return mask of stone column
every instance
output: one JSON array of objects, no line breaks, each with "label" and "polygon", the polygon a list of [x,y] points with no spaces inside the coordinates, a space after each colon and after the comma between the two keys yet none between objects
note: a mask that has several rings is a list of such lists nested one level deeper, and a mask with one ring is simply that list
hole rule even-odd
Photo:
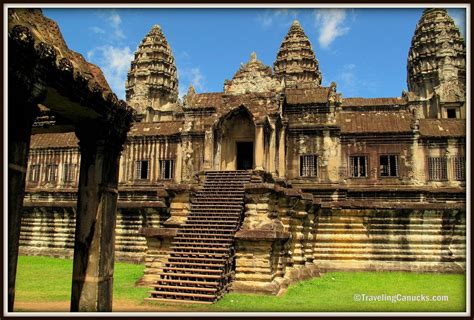
[{"label": "stone column", "polygon": [[263,166],[264,158],[264,128],[263,124],[256,124],[255,139],[255,148],[254,152],[255,156],[255,169],[258,170],[264,170]]},{"label": "stone column", "polygon": [[[120,141],[120,137],[106,137],[100,132],[91,132],[85,128],[76,128],[81,152],[81,160],[79,184],[74,252],[74,258],[71,300],[71,311],[112,311],[115,229],[118,192],[118,173],[120,154],[123,141]],[[89,128],[101,128],[99,124],[89,124]]]},{"label": "stone column", "polygon": [[[15,289],[19,241],[21,221],[27,166],[28,156],[32,126],[37,108],[36,105],[20,100],[22,96],[12,96],[12,92],[9,89],[8,116],[8,311],[13,312],[15,293]],[[10,88],[14,85],[10,81]]]},{"label": "stone column", "polygon": [[175,172],[175,176],[174,178],[177,183],[180,183],[182,179],[183,173],[182,174],[183,170],[182,171],[183,165],[183,148],[182,144],[186,143],[181,137],[181,141],[178,141],[176,151],[176,159]]},{"label": "stone column", "polygon": [[276,167],[275,163],[276,155],[276,126],[274,122],[270,123],[271,130],[270,134],[269,147],[269,159],[268,164],[269,162],[269,167],[268,169],[270,173],[275,174],[276,172]]},{"label": "stone column", "polygon": [[205,132],[205,138],[204,143],[205,141],[204,152],[204,169],[207,170],[212,170],[213,164],[213,158],[214,140],[214,136],[212,128],[211,129]]},{"label": "stone column", "polygon": [[278,149],[279,154],[279,158],[278,169],[279,177],[284,177],[286,173],[285,174],[286,164],[286,159],[285,150],[286,146],[285,131],[285,127],[281,127],[279,134],[279,151]]}]

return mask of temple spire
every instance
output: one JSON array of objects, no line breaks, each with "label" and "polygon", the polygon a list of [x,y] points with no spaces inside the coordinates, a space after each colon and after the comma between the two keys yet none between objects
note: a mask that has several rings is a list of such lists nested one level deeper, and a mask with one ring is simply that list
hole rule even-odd
[{"label": "temple spire", "polygon": [[294,20],[279,49],[276,60],[274,64],[274,69],[276,77],[280,80],[284,78],[287,86],[320,86],[322,78],[318,62],[316,58],[310,42],[303,30],[298,20]]},{"label": "temple spire", "polygon": [[176,103],[178,96],[178,82],[175,61],[170,47],[159,25],[154,25],[150,31],[141,42],[136,52],[129,71],[126,84],[126,98],[128,103],[140,114],[144,114],[148,107],[158,110],[163,106],[169,103]]}]

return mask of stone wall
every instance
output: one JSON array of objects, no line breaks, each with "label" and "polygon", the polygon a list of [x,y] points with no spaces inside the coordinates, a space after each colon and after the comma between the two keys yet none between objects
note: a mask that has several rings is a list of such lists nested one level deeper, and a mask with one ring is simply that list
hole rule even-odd
[{"label": "stone wall", "polygon": [[316,217],[314,256],[315,264],[322,270],[364,270],[379,271],[383,270],[398,271],[443,272],[465,272],[466,249],[465,210],[460,209],[444,210],[426,210],[400,209],[396,210],[370,209],[321,209]]},{"label": "stone wall", "polygon": [[[20,237],[20,254],[27,255],[34,255],[67,258],[72,258],[74,249],[75,221],[76,211],[75,207],[69,206],[44,206],[40,207],[26,207],[23,213]],[[120,261],[143,262],[146,249],[146,242],[144,237],[139,234],[140,227],[150,227],[159,225],[163,215],[160,209],[148,208],[123,208],[118,211],[116,226],[115,249],[116,259]]]}]

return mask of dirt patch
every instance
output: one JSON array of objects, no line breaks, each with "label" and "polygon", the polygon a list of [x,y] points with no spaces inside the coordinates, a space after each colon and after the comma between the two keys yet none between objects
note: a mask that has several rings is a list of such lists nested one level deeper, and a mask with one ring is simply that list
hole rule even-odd
[{"label": "dirt patch", "polygon": [[[182,312],[203,311],[205,310],[199,310],[193,309],[179,305],[159,305],[143,303],[145,304],[137,304],[130,301],[114,301],[113,306],[113,312]],[[70,301],[48,302],[25,302],[19,301],[15,303],[15,312],[70,312]]]}]

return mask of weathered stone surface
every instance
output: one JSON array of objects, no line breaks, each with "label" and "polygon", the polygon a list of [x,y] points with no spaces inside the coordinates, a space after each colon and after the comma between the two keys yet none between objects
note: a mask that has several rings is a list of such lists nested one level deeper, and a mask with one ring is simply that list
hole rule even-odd
[{"label": "weathered stone surface", "polygon": [[173,110],[178,106],[176,105],[178,94],[178,82],[175,61],[170,46],[165,37],[159,25],[155,25],[142,41],[139,46],[127,77],[126,89],[127,101],[139,114],[144,114],[147,108],[157,109],[163,111]]},{"label": "weathered stone surface", "polygon": [[299,21],[295,20],[291,26],[290,30],[283,41],[277,54],[276,60],[274,64],[275,74],[278,79],[284,82],[286,87],[305,87],[320,86],[322,79],[321,73],[319,69],[319,64],[316,58],[310,42],[300,25]]},{"label": "weathered stone surface", "polygon": [[251,54],[249,62],[240,66],[239,70],[237,71],[232,80],[226,80],[224,86],[224,93],[229,94],[240,94],[278,91],[280,88],[278,81],[274,79],[272,69],[269,67],[264,65],[261,61],[257,60],[256,54],[255,52]]},{"label": "weathered stone surface", "polygon": [[459,101],[459,99],[464,99],[465,73],[465,60],[466,50],[464,41],[460,33],[459,28],[455,25],[454,21],[448,14],[446,9],[438,8],[425,10],[416,27],[415,33],[412,40],[407,63],[408,75],[408,86],[409,90],[424,98],[428,98],[435,88],[440,91],[444,101],[451,98],[445,98],[449,91],[446,87],[451,87],[456,90],[453,97],[454,101]]}]

